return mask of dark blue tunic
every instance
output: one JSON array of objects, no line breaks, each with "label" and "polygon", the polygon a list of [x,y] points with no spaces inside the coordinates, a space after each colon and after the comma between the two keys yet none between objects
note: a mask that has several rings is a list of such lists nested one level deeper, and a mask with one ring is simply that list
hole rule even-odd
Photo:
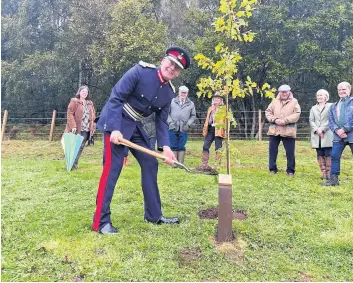
[{"label": "dark blue tunic", "polygon": [[174,91],[173,86],[169,83],[162,83],[158,74],[159,68],[143,67],[140,63],[129,70],[118,82],[114,87],[108,101],[104,107],[101,114],[97,125],[100,130],[111,132],[115,130],[119,130],[125,139],[129,140],[136,125],[142,130],[141,122],[132,120],[123,108],[124,103],[128,103],[134,110],[144,117],[149,117],[154,111],[156,114],[156,134],[158,147],[169,146],[168,129],[167,119],[171,101],[174,97]]},{"label": "dark blue tunic", "polygon": [[[118,82],[114,87],[108,100],[102,111],[97,125],[99,129],[104,131],[104,137],[103,170],[98,189],[96,204],[96,209],[93,224],[93,229],[98,230],[111,221],[110,214],[111,216],[110,206],[115,186],[121,172],[124,156],[125,146],[121,145],[117,145],[110,142],[110,135],[112,131],[117,130],[121,132],[124,138],[144,147],[149,149],[149,140],[147,135],[143,129],[140,118],[149,116],[152,112],[156,112],[156,134],[158,147],[169,146],[168,128],[167,119],[171,101],[174,96],[174,90],[172,85],[168,82],[164,82],[160,72],[160,69],[145,63],[141,62],[129,70]],[[141,166],[141,180],[145,206],[145,213],[144,218],[151,222],[157,222],[162,215],[161,204],[157,182],[158,162],[156,158],[133,149],[129,149]]]}]

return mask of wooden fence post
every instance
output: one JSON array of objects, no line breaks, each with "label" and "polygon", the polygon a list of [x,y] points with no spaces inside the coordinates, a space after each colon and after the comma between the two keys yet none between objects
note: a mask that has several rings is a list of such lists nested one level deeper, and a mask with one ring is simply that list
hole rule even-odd
[{"label": "wooden fence post", "polygon": [[260,108],[258,111],[258,122],[259,126],[258,131],[258,135],[259,141],[262,141],[262,113]]},{"label": "wooden fence post", "polygon": [[6,127],[8,115],[8,110],[5,110],[4,113],[2,127],[1,137],[1,141],[3,141],[4,140]]},{"label": "wooden fence post", "polygon": [[218,201],[219,199],[218,214],[218,227],[217,242],[228,242],[234,239],[232,231],[232,222],[233,218],[232,205],[232,175],[224,174],[220,174],[218,182],[219,188],[219,196]]},{"label": "wooden fence post", "polygon": [[52,141],[53,140],[53,136],[55,124],[56,114],[56,110],[53,110],[52,120],[51,125],[50,132],[49,141]]}]

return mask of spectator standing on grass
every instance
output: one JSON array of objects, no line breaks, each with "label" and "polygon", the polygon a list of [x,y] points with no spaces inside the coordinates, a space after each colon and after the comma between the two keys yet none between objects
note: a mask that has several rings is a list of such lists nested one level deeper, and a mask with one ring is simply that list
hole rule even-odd
[{"label": "spectator standing on grass", "polygon": [[331,167],[330,178],[323,184],[326,186],[334,186],[339,185],[338,177],[340,174],[340,164],[341,158],[344,148],[348,145],[350,148],[353,156],[353,98],[350,97],[351,91],[351,85],[347,82],[340,82],[337,87],[338,91],[339,101],[332,105],[329,111],[329,126],[333,134],[333,145],[331,155]]},{"label": "spectator standing on grass", "polygon": [[[125,146],[118,141],[123,138],[148,149],[150,148],[149,140],[141,122],[142,118],[147,117],[155,112],[155,119],[157,143],[158,147],[163,149],[166,164],[172,165],[176,159],[170,148],[167,119],[171,101],[174,96],[174,88],[169,81],[178,77],[183,69],[187,69],[190,64],[190,58],[184,49],[175,46],[167,49],[159,67],[141,61],[125,73],[113,88],[109,99],[103,109],[97,124],[100,130],[104,131],[103,171],[100,179],[96,201],[96,208],[93,219],[92,229],[102,234],[117,234],[118,230],[112,225],[110,205],[113,195],[116,183],[121,173],[125,151]],[[144,221],[156,224],[176,224],[180,222],[180,218],[168,218],[163,216],[157,180],[158,162],[156,158],[130,147],[131,152],[137,160],[141,168],[141,178],[144,201]]]},{"label": "spectator standing on grass", "polygon": [[66,127],[64,132],[66,133],[71,132],[75,134],[80,134],[83,138],[83,140],[76,158],[73,165],[74,170],[78,168],[78,161],[80,157],[86,142],[94,135],[96,125],[94,121],[95,121],[96,115],[95,109],[93,103],[90,99],[89,94],[89,90],[87,86],[81,86],[78,90],[74,98],[72,98],[68,106],[67,115],[67,122]]},{"label": "spectator standing on grass", "polygon": [[171,145],[172,150],[177,159],[180,163],[184,163],[184,161],[186,150],[185,146],[188,138],[188,132],[191,126],[194,122],[196,118],[196,112],[194,103],[188,98],[189,89],[185,86],[180,86],[178,96],[172,100],[170,108],[168,117],[169,133],[169,137]]},{"label": "spectator standing on grass", "polygon": [[203,128],[203,135],[204,139],[203,148],[201,159],[202,161],[200,166],[195,169],[202,171],[213,171],[218,174],[218,172],[213,170],[213,169],[208,163],[210,154],[209,150],[214,140],[215,141],[216,161],[220,166],[222,153],[220,151],[222,147],[223,141],[225,137],[225,127],[220,125],[225,125],[225,121],[224,118],[219,118],[218,113],[223,105],[223,98],[218,91],[212,97],[212,105],[208,109],[205,121]]},{"label": "spectator standing on grass", "polygon": [[331,154],[332,146],[333,134],[329,127],[329,110],[332,104],[333,103],[326,103],[329,99],[329,93],[323,89],[319,89],[316,94],[317,104],[312,107],[310,111],[309,121],[311,128],[311,146],[316,149],[318,162],[322,175],[322,179],[328,179],[330,175],[331,161]]},{"label": "spectator standing on grass", "polygon": [[278,89],[278,96],[270,103],[265,112],[266,117],[270,124],[269,129],[267,133],[270,137],[269,144],[269,169],[271,174],[276,174],[278,170],[276,162],[278,154],[278,148],[281,140],[286,151],[287,165],[286,173],[289,177],[293,177],[295,173],[295,142],[297,130],[296,122],[300,119],[301,109],[297,99],[294,98],[289,85],[281,85]]}]

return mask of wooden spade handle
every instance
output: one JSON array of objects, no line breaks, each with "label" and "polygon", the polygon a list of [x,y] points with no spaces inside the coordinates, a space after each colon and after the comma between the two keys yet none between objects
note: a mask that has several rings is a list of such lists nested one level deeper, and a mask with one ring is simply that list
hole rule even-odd
[{"label": "wooden spade handle", "polygon": [[147,154],[163,160],[166,160],[166,157],[161,154],[160,154],[156,152],[143,147],[131,142],[130,141],[123,138],[118,138],[119,142],[123,143],[125,145],[131,148],[138,150]]},{"label": "wooden spade handle", "polygon": [[[118,138],[119,142],[126,146],[140,151],[157,158],[160,159],[165,160],[168,158],[164,156],[163,155],[156,152],[143,147],[129,141],[123,138]],[[183,164],[175,160],[172,160],[173,162],[177,167],[185,169],[187,172],[191,173],[191,170],[188,168]]]}]

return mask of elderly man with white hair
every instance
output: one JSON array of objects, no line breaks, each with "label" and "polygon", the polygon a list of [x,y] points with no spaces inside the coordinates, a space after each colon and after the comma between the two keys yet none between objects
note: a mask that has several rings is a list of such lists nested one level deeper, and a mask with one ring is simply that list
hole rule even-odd
[{"label": "elderly man with white hair", "polygon": [[311,146],[316,149],[318,163],[321,170],[323,179],[328,179],[330,175],[331,161],[331,152],[332,148],[333,134],[329,127],[329,110],[332,104],[327,102],[329,99],[329,93],[324,89],[319,89],[316,94],[317,104],[311,108],[310,113],[309,121],[311,128]]},{"label": "elderly man with white hair", "polygon": [[329,112],[329,126],[333,134],[333,146],[331,156],[331,169],[330,178],[323,184],[326,186],[334,186],[339,185],[338,177],[340,173],[340,161],[344,148],[348,145],[350,148],[353,156],[353,99],[350,95],[351,91],[351,85],[347,82],[340,82],[337,87],[338,91],[339,101],[332,105]]},{"label": "elderly man with white hair", "polygon": [[269,169],[271,174],[276,174],[278,170],[276,162],[278,153],[278,148],[281,141],[282,141],[286,152],[287,162],[287,167],[286,172],[289,177],[293,177],[295,173],[295,140],[297,131],[296,122],[300,119],[301,109],[296,98],[294,98],[289,85],[283,85],[278,88],[278,95],[270,104],[266,110],[265,113],[267,119],[270,123],[269,129],[267,134],[270,136],[269,145]]},{"label": "elderly man with white hair", "polygon": [[185,86],[179,86],[179,93],[177,97],[172,99],[169,112],[167,121],[169,126],[169,137],[172,150],[177,159],[180,163],[184,163],[184,161],[186,150],[185,146],[188,138],[188,132],[191,126],[194,122],[196,118],[196,112],[194,103],[188,98],[189,89]]}]

